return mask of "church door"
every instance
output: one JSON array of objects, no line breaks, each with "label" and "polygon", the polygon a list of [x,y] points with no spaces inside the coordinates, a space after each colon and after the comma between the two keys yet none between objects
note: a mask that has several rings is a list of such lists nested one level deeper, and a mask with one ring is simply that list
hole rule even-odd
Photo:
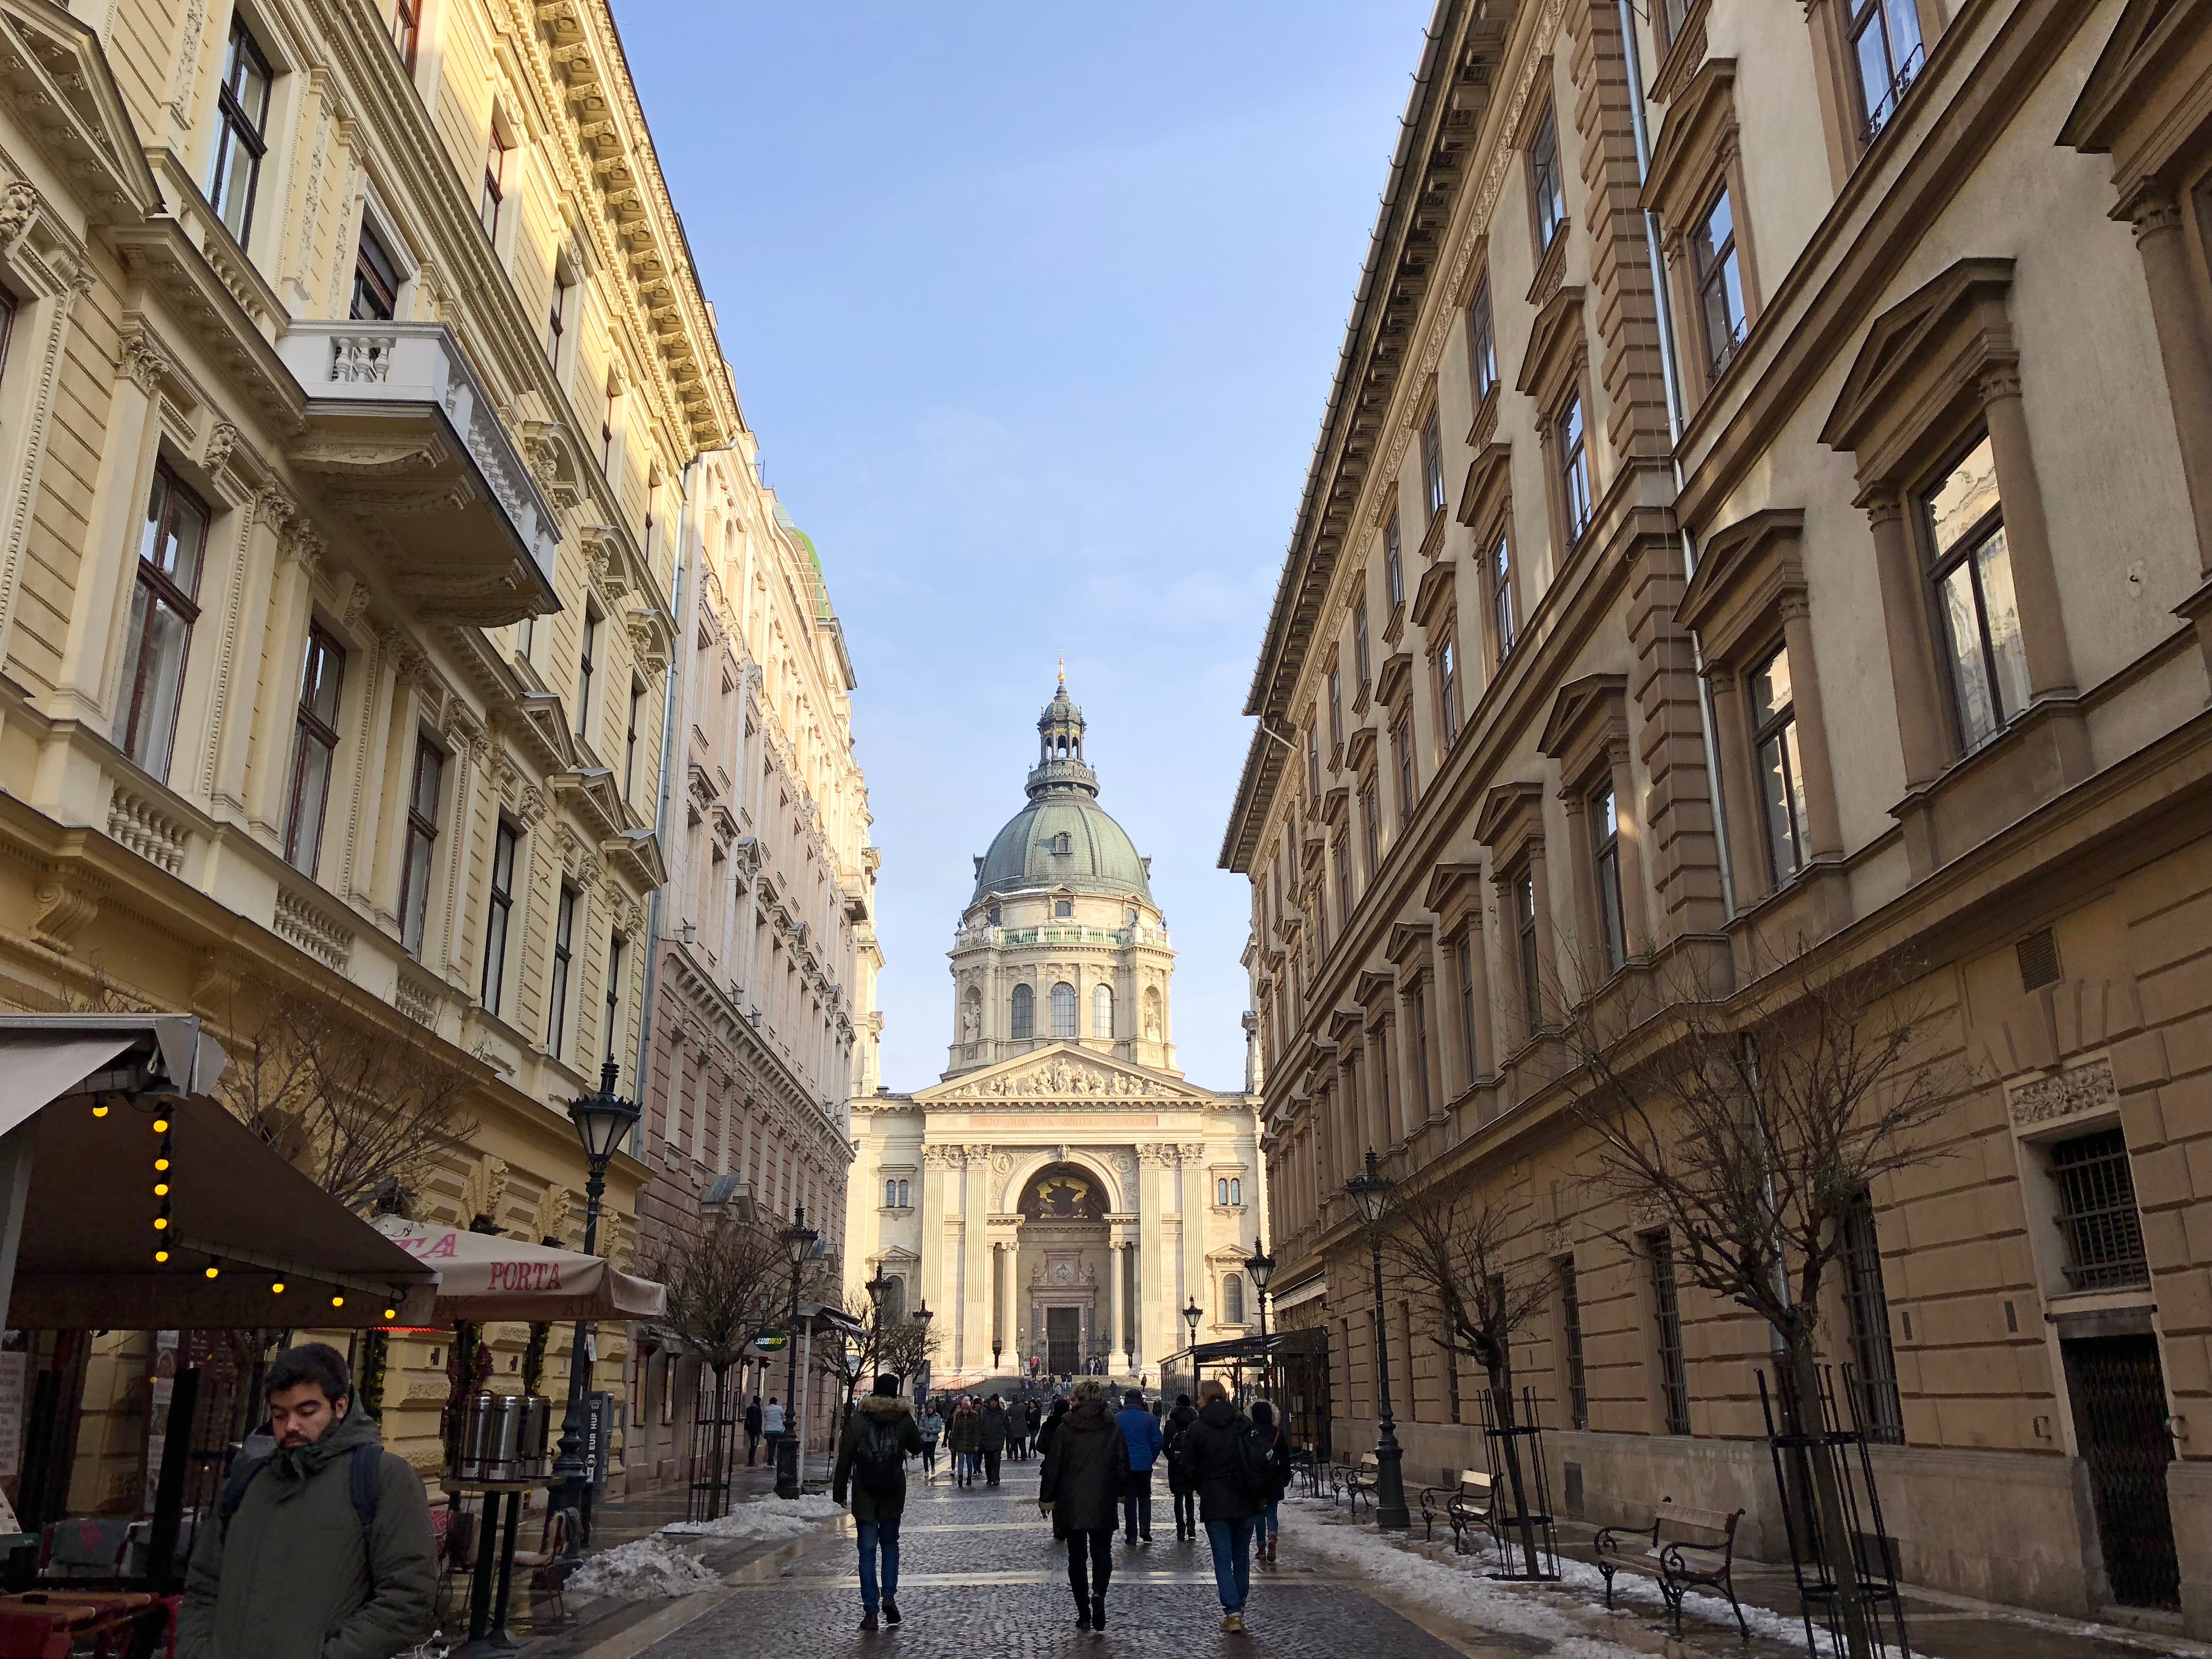
[{"label": "church door", "polygon": [[1081,1310],[1072,1307],[1047,1308],[1047,1370],[1055,1375],[1079,1372],[1082,1367],[1080,1334]]}]

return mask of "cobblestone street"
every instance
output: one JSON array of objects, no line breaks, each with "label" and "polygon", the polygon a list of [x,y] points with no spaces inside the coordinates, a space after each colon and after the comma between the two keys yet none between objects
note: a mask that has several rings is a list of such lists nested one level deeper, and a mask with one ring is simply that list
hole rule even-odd
[{"label": "cobblestone street", "polygon": [[842,1527],[830,1529],[771,1581],[743,1586],[703,1615],[638,1651],[652,1659],[721,1659],[721,1656],[766,1654],[802,1659],[866,1654],[914,1659],[1028,1659],[1032,1656],[1237,1655],[1243,1659],[1333,1659],[1369,1654],[1416,1659],[1473,1655],[1486,1659],[1541,1652],[1541,1643],[1430,1630],[1378,1601],[1361,1583],[1284,1544],[1279,1565],[1254,1565],[1248,1637],[1224,1636],[1206,1544],[1176,1541],[1164,1480],[1157,1487],[1153,1543],[1130,1550],[1117,1540],[1103,1637],[1078,1631],[1063,1553],[1036,1505],[1037,1463],[1007,1463],[1000,1488],[957,1489],[947,1480],[911,1486],[902,1536],[901,1626],[866,1636],[857,1630],[861,1613],[853,1542]]}]

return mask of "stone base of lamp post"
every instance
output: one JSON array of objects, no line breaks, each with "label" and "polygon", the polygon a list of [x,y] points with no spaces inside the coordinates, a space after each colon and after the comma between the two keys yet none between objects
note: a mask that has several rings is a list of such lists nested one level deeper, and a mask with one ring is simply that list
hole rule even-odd
[{"label": "stone base of lamp post", "polygon": [[775,1495],[781,1499],[797,1499],[801,1494],[800,1440],[794,1413],[787,1416],[787,1429],[777,1439],[776,1447]]},{"label": "stone base of lamp post", "polygon": [[1395,1438],[1394,1421],[1384,1419],[1376,1449],[1377,1473],[1375,1511],[1377,1526],[1385,1529],[1405,1529],[1410,1527],[1410,1514],[1404,1488],[1402,1471],[1402,1449]]}]

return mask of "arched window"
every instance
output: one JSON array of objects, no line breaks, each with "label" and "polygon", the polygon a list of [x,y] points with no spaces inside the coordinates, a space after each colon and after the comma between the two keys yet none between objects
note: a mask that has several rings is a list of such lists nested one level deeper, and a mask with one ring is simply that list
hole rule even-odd
[{"label": "arched window", "polygon": [[892,1275],[888,1277],[878,1311],[883,1322],[886,1324],[903,1319],[905,1316],[905,1287],[902,1276]]},{"label": "arched window", "polygon": [[896,1207],[908,1207],[910,1201],[910,1182],[902,1179],[896,1182]]},{"label": "arched window", "polygon": [[1225,1206],[1229,1203],[1229,1181],[1225,1178],[1217,1178],[1217,1204]]},{"label": "arched window", "polygon": [[1012,989],[1011,1035],[1016,1039],[1026,1039],[1034,1036],[1034,993],[1028,985],[1018,985]]},{"label": "arched window", "polygon": [[1231,1178],[1229,1182],[1229,1196],[1228,1202],[1232,1206],[1242,1206],[1241,1178]]},{"label": "arched window", "polygon": [[898,1202],[897,1182],[894,1180],[886,1180],[884,1200],[885,1206],[896,1207]]},{"label": "arched window", "polygon": [[1076,995],[1073,986],[1064,981],[1054,986],[1051,992],[1051,1035],[1056,1038],[1072,1038],[1077,1036],[1076,1021]]},{"label": "arched window", "polygon": [[1091,1036],[1100,1038],[1111,1038],[1114,1035],[1114,1002],[1112,989],[1103,983],[1095,987],[1092,994],[1091,1019]]},{"label": "arched window", "polygon": [[1224,1275],[1223,1285],[1224,1323],[1243,1324],[1245,1319],[1243,1284],[1241,1275],[1232,1272]]}]

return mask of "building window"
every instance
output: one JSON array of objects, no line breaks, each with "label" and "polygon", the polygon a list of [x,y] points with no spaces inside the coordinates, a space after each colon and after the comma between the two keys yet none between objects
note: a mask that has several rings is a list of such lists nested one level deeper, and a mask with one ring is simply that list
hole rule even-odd
[{"label": "building window", "polygon": [[349,314],[351,320],[390,320],[394,317],[399,282],[396,264],[372,226],[364,222],[357,247],[354,281]]},{"label": "building window", "polygon": [[1031,987],[1018,984],[1012,992],[1011,1036],[1017,1040],[1030,1039],[1034,1034],[1034,995]]},{"label": "building window", "polygon": [[1472,1086],[1480,1073],[1477,1042],[1477,1017],[1472,939],[1462,937],[1455,949],[1459,1012],[1468,1086]]},{"label": "building window", "polygon": [[1054,900],[1054,913],[1055,919],[1072,919],[1072,900],[1065,898]]},{"label": "building window", "polygon": [[1403,604],[1404,592],[1401,535],[1397,514],[1394,512],[1388,521],[1385,531],[1385,557],[1384,568],[1388,608],[1394,616]]},{"label": "building window", "polygon": [[1497,545],[1490,551],[1490,624],[1498,630],[1498,660],[1502,663],[1513,653],[1513,552],[1501,531]]},{"label": "building window", "polygon": [[500,134],[496,113],[489,125],[480,204],[480,220],[489,238],[496,242],[505,188],[504,171],[509,148]]},{"label": "building window", "polygon": [[1443,746],[1448,750],[1459,735],[1460,720],[1455,642],[1448,629],[1444,633],[1435,655],[1437,679],[1438,712]]},{"label": "building window", "polygon": [[647,691],[642,684],[634,679],[629,700],[625,736],[625,751],[623,792],[625,800],[632,799],[639,746],[641,712]]},{"label": "building window", "polygon": [[1626,948],[1620,866],[1620,848],[1617,804],[1613,788],[1607,783],[1592,798],[1589,807],[1595,839],[1594,864],[1603,943],[1608,970],[1618,972],[1626,963]]},{"label": "building window", "polygon": [[569,997],[576,890],[564,881],[560,887],[556,908],[552,975],[550,986],[547,1051],[556,1060],[565,1060],[565,1022]]},{"label": "building window", "polygon": [[1308,793],[1309,800],[1317,800],[1320,794],[1321,769],[1318,726],[1310,720],[1305,730]]},{"label": "building window", "polygon": [[137,764],[155,777],[165,780],[173,749],[179,707],[192,625],[199,614],[196,596],[210,520],[207,507],[163,465],[157,462],[137,568],[124,671],[121,714],[112,733],[113,740]]},{"label": "building window", "polygon": [[1230,1201],[1229,1194],[1229,1182],[1226,1177],[1218,1177],[1216,1202],[1218,1206],[1226,1206]]},{"label": "building window", "polygon": [[1724,185],[1693,231],[1692,240],[1692,260],[1711,377],[1717,380],[1743,339],[1746,316],[1731,201]]},{"label": "building window", "polygon": [[273,74],[242,16],[234,15],[218,98],[217,123],[209,194],[216,212],[242,247],[249,236],[260,162],[266,150],[265,127]]},{"label": "building window", "polygon": [[1577,1273],[1572,1256],[1559,1258],[1556,1266],[1559,1285],[1565,1386],[1571,1427],[1580,1431],[1589,1428],[1588,1394]]},{"label": "building window", "polygon": [[1650,1268],[1656,1321],[1657,1360],[1665,1434],[1685,1435],[1691,1433],[1686,1370],[1682,1346],[1676,1276],[1670,1237],[1663,1230],[1642,1236]]},{"label": "building window", "polygon": [[1344,740],[1340,682],[1340,669],[1332,665],[1328,676],[1328,690],[1329,732],[1333,749],[1340,750]]},{"label": "building window", "polygon": [[584,617],[577,688],[576,735],[580,740],[587,740],[599,635],[604,619],[594,607],[587,605]]},{"label": "building window", "polygon": [[1953,682],[1961,744],[1969,753],[1987,742],[2022,710],[2028,699],[2028,678],[1990,439],[1984,434],[1923,501],[1936,559],[1933,576]]},{"label": "building window", "polygon": [[565,319],[570,295],[574,285],[556,270],[554,277],[548,320],[547,352],[549,362],[557,368],[560,362],[560,349],[565,330]]},{"label": "building window", "polygon": [[1877,136],[1893,114],[1924,61],[1916,0],[1856,0],[1850,9],[1849,47],[1859,84],[1867,141]]},{"label": "building window", "polygon": [[2070,1289],[2076,1291],[2104,1291],[2147,1285],[2149,1279],[2124,1130],[2114,1127],[2056,1143],[2050,1150],[2051,1169],[2059,1193],[2058,1227],[2064,1240],[2068,1259],[2063,1270]]},{"label": "building window", "polygon": [[392,38],[403,62],[411,75],[416,66],[420,29],[422,0],[394,0],[392,22]]},{"label": "building window", "polygon": [[1850,1345],[1855,1370],[1861,1423],[1872,1441],[1902,1444],[1905,1439],[1874,1211],[1869,1195],[1863,1189],[1845,1212],[1841,1230],[1842,1259]]},{"label": "building window", "polygon": [[1496,346],[1491,295],[1486,280],[1480,285],[1468,310],[1468,333],[1472,380],[1477,408],[1486,402],[1498,383]]},{"label": "building window", "polygon": [[1362,790],[1360,798],[1368,878],[1371,883],[1378,874],[1381,853],[1378,791],[1376,782],[1370,779]]},{"label": "building window", "polygon": [[1401,720],[1392,729],[1391,740],[1398,800],[1398,823],[1401,834],[1409,824],[1415,797],[1415,774],[1409,720]]},{"label": "building window", "polygon": [[336,726],[346,653],[319,626],[310,625],[295,722],[295,734],[285,832],[286,860],[309,878],[315,876],[338,734]]},{"label": "building window", "polygon": [[1567,219],[1554,111],[1547,110],[1529,151],[1532,195],[1535,208],[1540,255],[1549,251]]},{"label": "building window", "polygon": [[1411,993],[1407,1004],[1409,1042],[1404,1060],[1413,1080],[1413,1099],[1425,1121],[1431,1111],[1429,1070],[1427,1064],[1427,1041],[1425,994],[1418,988]]},{"label": "building window", "polygon": [[1077,1036],[1076,1019],[1077,1000],[1073,986],[1064,981],[1054,985],[1050,993],[1051,1034],[1054,1038],[1073,1038]]},{"label": "building window", "polygon": [[1541,990],[1536,907],[1532,872],[1525,872],[1518,877],[1514,886],[1516,951],[1524,1013],[1529,1033],[1532,1036],[1541,1024]]},{"label": "building window", "polygon": [[607,982],[603,1011],[605,1059],[614,1059],[623,992],[623,968],[626,942],[619,932],[610,934],[607,970]]},{"label": "building window", "polygon": [[1777,889],[1791,879],[1805,862],[1806,805],[1787,649],[1778,652],[1751,676],[1750,688],[1759,787],[1766,824],[1771,872]]},{"label": "building window", "polygon": [[1094,986],[1091,999],[1091,1034],[1095,1038],[1109,1039],[1114,1036],[1114,1000],[1112,989],[1104,984]]},{"label": "building window", "polygon": [[1223,1284],[1223,1320],[1225,1324],[1242,1325],[1245,1319],[1243,1284],[1241,1274],[1231,1273],[1224,1275]]},{"label": "building window", "polygon": [[501,1012],[508,939],[508,925],[513,907],[514,872],[520,836],[515,827],[503,818],[497,823],[492,860],[485,945],[480,998],[485,1009],[495,1016]]},{"label": "building window", "polygon": [[1438,413],[1432,409],[1423,428],[1421,436],[1421,453],[1425,498],[1428,517],[1432,521],[1446,506],[1446,489]]},{"label": "building window", "polygon": [[1072,836],[1069,832],[1062,831],[1053,836],[1052,851],[1055,855],[1064,857],[1072,855]]},{"label": "building window", "polygon": [[1364,691],[1370,683],[1370,660],[1366,603],[1364,594],[1357,600],[1354,609],[1353,625],[1356,680],[1360,691]]},{"label": "building window", "polygon": [[1340,925],[1348,929],[1352,905],[1352,874],[1349,836],[1341,834],[1335,840],[1334,849]]},{"label": "building window", "polygon": [[1593,495],[1583,408],[1578,394],[1569,398],[1561,413],[1557,426],[1559,465],[1563,484],[1563,502],[1570,544],[1577,542],[1589,526],[1593,511]]},{"label": "building window", "polygon": [[445,755],[427,739],[418,737],[409,799],[405,850],[403,863],[399,910],[404,948],[419,959],[422,951],[435,845]]}]

